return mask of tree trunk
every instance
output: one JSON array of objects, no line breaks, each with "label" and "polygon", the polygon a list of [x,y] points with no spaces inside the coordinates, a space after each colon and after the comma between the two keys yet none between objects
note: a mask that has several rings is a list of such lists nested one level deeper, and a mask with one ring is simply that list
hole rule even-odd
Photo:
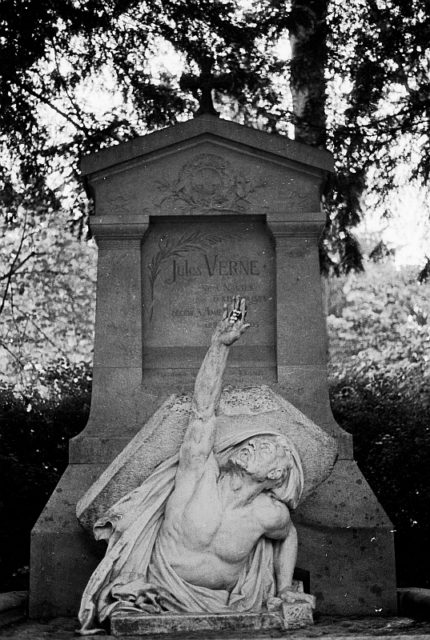
[{"label": "tree trunk", "polygon": [[325,115],[326,89],[324,73],[326,64],[327,52],[327,26],[326,21],[328,0],[292,0],[289,35],[292,53],[290,86],[293,100],[293,109],[295,117],[295,136],[296,140],[313,146],[324,147],[326,142],[326,124]]}]

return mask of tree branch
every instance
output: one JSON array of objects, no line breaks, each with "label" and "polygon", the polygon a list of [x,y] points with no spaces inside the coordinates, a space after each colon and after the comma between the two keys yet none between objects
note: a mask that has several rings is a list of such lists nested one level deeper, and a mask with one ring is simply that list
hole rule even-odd
[{"label": "tree branch", "polygon": [[23,315],[24,315],[27,319],[45,339],[48,343],[52,345],[56,350],[64,356],[67,357],[67,353],[47,335],[31,316],[30,314],[21,308],[15,305],[16,309]]},{"label": "tree branch", "polygon": [[65,79],[62,75],[60,71],[57,52],[57,48],[53,39],[51,39],[51,43],[53,48],[56,68],[57,68],[58,77],[61,79],[61,83],[65,93],[72,107],[75,111],[77,117],[81,123],[81,126],[84,131],[89,138],[90,132],[88,128],[85,123],[84,119],[82,115],[82,111],[70,93],[67,83]]},{"label": "tree branch", "polygon": [[27,210],[25,214],[23,229],[21,236],[20,242],[15,256],[10,267],[8,274],[6,274],[6,282],[5,289],[3,293],[2,300],[0,306],[0,316],[3,311],[6,301],[8,293],[12,278],[16,270],[15,266],[22,249],[23,244],[25,239],[25,235],[27,226]]},{"label": "tree branch", "polygon": [[88,129],[83,125],[78,122],[68,114],[53,104],[50,100],[46,98],[42,95],[30,88],[21,82],[20,87],[29,94],[36,98],[48,106],[64,118],[69,122],[77,129],[83,131],[87,135],[89,135]]},{"label": "tree branch", "polygon": [[18,356],[1,340],[0,341],[0,347],[1,347],[14,358],[21,368],[21,370],[24,366],[24,365]]},{"label": "tree branch", "polygon": [[43,255],[42,253],[34,251],[32,251],[19,264],[15,267],[11,266],[11,267],[8,274],[3,274],[5,275],[0,276],[0,281],[7,279],[12,273],[12,275],[16,274],[19,269],[31,258],[38,255]]}]

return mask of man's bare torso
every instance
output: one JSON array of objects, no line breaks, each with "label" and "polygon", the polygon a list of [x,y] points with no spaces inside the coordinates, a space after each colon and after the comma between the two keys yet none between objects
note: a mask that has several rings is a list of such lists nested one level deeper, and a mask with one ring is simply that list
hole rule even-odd
[{"label": "man's bare torso", "polygon": [[263,536],[283,541],[282,545],[292,542],[287,561],[279,562],[279,558],[287,558],[286,554],[276,554],[274,561],[278,588],[291,585],[296,547],[295,529],[290,522],[288,507],[271,497],[270,490],[282,476],[282,469],[278,468],[277,458],[268,449],[265,453],[260,449],[258,457],[249,441],[243,454],[247,460],[230,460],[229,472],[221,474],[214,455],[215,437],[217,428],[216,415],[229,348],[247,329],[245,299],[234,298],[231,312],[224,308],[223,317],[214,331],[209,348],[197,375],[189,420],[180,451],[174,490],[168,501],[159,539],[166,559],[181,578],[192,584],[212,589],[232,589],[259,539]]},{"label": "man's bare torso", "polygon": [[169,499],[162,528],[160,532],[160,541],[169,562],[178,575],[185,580],[196,585],[214,589],[230,589],[234,587],[246,561],[259,539],[263,536],[282,538],[287,531],[289,520],[289,512],[285,505],[273,499],[269,492],[264,492],[243,503],[237,501],[235,493],[230,487],[230,477],[221,478],[219,469],[213,454],[202,465],[200,469],[189,470],[185,467],[178,471],[174,492]]}]

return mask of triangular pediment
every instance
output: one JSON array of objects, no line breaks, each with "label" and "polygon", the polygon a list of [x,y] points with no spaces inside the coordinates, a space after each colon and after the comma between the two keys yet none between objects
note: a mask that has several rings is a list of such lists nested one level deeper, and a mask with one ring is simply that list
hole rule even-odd
[{"label": "triangular pediment", "polygon": [[116,168],[123,164],[134,163],[139,160],[150,161],[151,157],[160,153],[175,153],[175,147],[181,145],[180,150],[189,145],[193,146],[208,140],[221,146],[227,145],[247,153],[260,153],[281,161],[288,161],[310,168],[322,171],[333,171],[333,158],[329,152],[296,142],[283,135],[271,134],[209,115],[203,115],[187,121],[109,148],[87,156],[82,160],[81,167],[83,175],[87,175]]},{"label": "triangular pediment", "polygon": [[323,178],[332,167],[332,158],[328,152],[311,148],[279,135],[271,135],[211,116],[202,116],[195,119],[102,151],[83,159],[82,168],[88,184],[96,196],[96,215],[157,216],[236,214],[266,215],[270,212],[320,212],[320,189]]}]

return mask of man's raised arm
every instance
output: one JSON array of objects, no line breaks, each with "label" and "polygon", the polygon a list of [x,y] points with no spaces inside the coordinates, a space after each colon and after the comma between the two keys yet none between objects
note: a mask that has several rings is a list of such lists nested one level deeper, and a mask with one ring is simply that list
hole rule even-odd
[{"label": "man's raised arm", "polygon": [[245,323],[246,309],[245,299],[237,297],[233,299],[232,309],[229,314],[225,304],[222,320],[218,323],[211,340],[211,344],[206,354],[197,376],[194,389],[192,409],[196,417],[206,420],[213,416],[217,407],[222,389],[222,380],[226,365],[229,348],[250,325]]},{"label": "man's raised arm", "polygon": [[181,458],[180,463],[192,465],[193,461],[206,459],[212,451],[215,434],[215,413],[219,400],[222,388],[222,380],[226,365],[229,347],[240,338],[249,326],[245,321],[246,313],[246,301],[238,296],[233,299],[232,309],[230,314],[225,306],[222,320],[218,324],[211,339],[211,343],[198,373],[195,384],[192,405],[192,412],[181,450]]}]

